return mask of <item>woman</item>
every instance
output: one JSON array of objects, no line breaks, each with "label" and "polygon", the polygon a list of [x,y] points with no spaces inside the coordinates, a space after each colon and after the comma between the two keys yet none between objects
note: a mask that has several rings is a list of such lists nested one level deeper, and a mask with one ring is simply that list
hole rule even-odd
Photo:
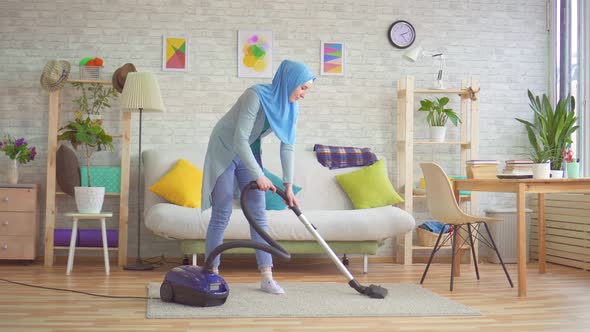
[{"label": "woman", "polygon": [[[284,60],[279,67],[273,79],[272,84],[256,85],[246,90],[239,98],[235,104],[219,121],[213,129],[210,139],[205,160],[202,195],[202,210],[212,207],[211,217],[206,236],[206,257],[216,247],[223,242],[223,234],[231,216],[235,178],[241,191],[247,183],[255,180],[260,190],[249,192],[247,200],[248,206],[260,227],[267,231],[264,191],[276,189],[268,178],[264,176],[262,169],[260,139],[272,132],[281,140],[280,154],[285,190],[289,206],[298,205],[292,189],[294,154],[293,147],[298,114],[298,100],[303,99],[315,78],[307,66],[294,61]],[[284,294],[284,291],[272,277],[272,255],[266,252],[256,249],[257,264],[262,276],[261,289],[272,294]],[[252,241],[267,243],[250,227]],[[213,263],[214,271],[217,272],[220,260],[218,256]]]}]

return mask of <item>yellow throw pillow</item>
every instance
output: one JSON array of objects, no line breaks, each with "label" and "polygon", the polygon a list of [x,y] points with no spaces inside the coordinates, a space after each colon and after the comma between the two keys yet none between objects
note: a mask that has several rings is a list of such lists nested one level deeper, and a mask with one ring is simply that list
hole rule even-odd
[{"label": "yellow throw pillow", "polygon": [[199,169],[184,159],[179,159],[174,167],[154,184],[150,186],[149,190],[170,202],[184,207],[201,208],[201,192],[203,175],[203,171]]},{"label": "yellow throw pillow", "polygon": [[371,165],[355,171],[345,174],[337,175],[336,179],[341,186],[345,191],[356,209],[362,209],[379,207],[396,204],[404,201],[398,194],[393,187],[387,175],[383,160],[380,160]]}]

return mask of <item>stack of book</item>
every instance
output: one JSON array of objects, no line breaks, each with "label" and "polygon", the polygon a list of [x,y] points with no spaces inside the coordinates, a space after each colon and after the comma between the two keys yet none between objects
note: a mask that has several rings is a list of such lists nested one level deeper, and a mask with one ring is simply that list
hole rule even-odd
[{"label": "stack of book", "polygon": [[513,175],[532,175],[532,168],[533,162],[530,160],[506,160],[504,169],[502,174]]},{"label": "stack of book", "polygon": [[468,178],[477,179],[495,179],[498,173],[498,169],[499,163],[497,160],[469,160],[466,162],[467,170],[467,174]]}]

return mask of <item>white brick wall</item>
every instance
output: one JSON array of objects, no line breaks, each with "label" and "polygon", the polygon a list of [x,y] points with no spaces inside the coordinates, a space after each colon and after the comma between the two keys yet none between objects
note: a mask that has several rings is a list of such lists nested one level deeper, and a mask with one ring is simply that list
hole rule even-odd
[{"label": "white brick wall", "polygon": [[[142,145],[144,149],[171,144],[188,148],[195,144],[205,144],[214,124],[229,108],[245,88],[255,83],[268,83],[269,79],[237,78],[236,43],[238,29],[272,30],[274,34],[274,67],[286,58],[305,62],[318,74],[321,39],[346,41],[347,77],[320,77],[302,105],[298,133],[298,144],[311,145],[317,143],[369,147],[387,158],[390,174],[394,174],[395,104],[395,81],[404,75],[415,75],[418,86],[427,87],[434,77],[438,64],[428,60],[410,64],[402,59],[402,52],[390,46],[386,34],[390,24],[397,19],[406,19],[414,24],[421,44],[427,49],[444,51],[447,57],[447,81],[450,87],[459,87],[460,80],[476,73],[481,79],[481,156],[501,160],[524,157],[528,139],[513,117],[529,117],[526,89],[543,92],[547,84],[547,42],[545,1],[513,0],[481,1],[477,0],[445,1],[325,0],[285,1],[277,0],[123,1],[3,0],[0,5],[0,131],[31,139],[39,152],[37,160],[21,168],[22,182],[40,183],[43,221],[46,163],[48,94],[39,87],[39,77],[44,64],[51,59],[65,59],[75,64],[85,56],[99,56],[105,60],[105,70],[110,73],[123,63],[133,62],[139,70],[155,72],[159,80],[167,112],[163,114],[149,114],[144,117]],[[189,73],[178,73],[160,71],[163,33],[187,34],[191,39]],[[178,256],[177,245],[144,231],[142,246],[143,257],[164,254]],[[136,173],[131,174],[129,254],[134,256],[137,218]],[[416,149],[416,158],[453,160],[432,148]],[[132,170],[137,169],[137,116],[133,115]],[[98,155],[95,165],[115,164],[118,157],[116,153]],[[488,206],[512,203],[504,196],[489,194]],[[112,131],[118,131],[118,106],[107,117]],[[64,95],[64,108],[69,111],[74,94],[70,88]],[[65,197],[58,200],[60,212],[74,207]],[[392,254],[391,248],[384,248],[379,254],[387,256]],[[106,208],[113,208],[117,200],[111,199]],[[0,166],[5,168],[7,158],[1,157]],[[455,153],[453,147],[443,153]],[[58,226],[66,224],[60,219]]]}]

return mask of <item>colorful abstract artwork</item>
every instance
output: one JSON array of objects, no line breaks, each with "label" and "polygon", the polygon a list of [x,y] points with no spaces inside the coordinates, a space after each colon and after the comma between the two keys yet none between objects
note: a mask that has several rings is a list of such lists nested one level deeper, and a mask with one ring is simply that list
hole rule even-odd
[{"label": "colorful abstract artwork", "polygon": [[238,77],[272,78],[272,66],[273,60],[272,56],[273,38],[271,31],[246,31],[240,30],[238,33]]},{"label": "colorful abstract artwork", "polygon": [[345,46],[344,42],[327,42],[321,41],[321,68],[320,75],[337,76],[343,76],[345,71],[344,72],[345,60]]},{"label": "colorful abstract artwork", "polygon": [[165,71],[188,71],[189,63],[189,39],[185,37],[171,36],[163,35],[163,65],[162,69]]}]

